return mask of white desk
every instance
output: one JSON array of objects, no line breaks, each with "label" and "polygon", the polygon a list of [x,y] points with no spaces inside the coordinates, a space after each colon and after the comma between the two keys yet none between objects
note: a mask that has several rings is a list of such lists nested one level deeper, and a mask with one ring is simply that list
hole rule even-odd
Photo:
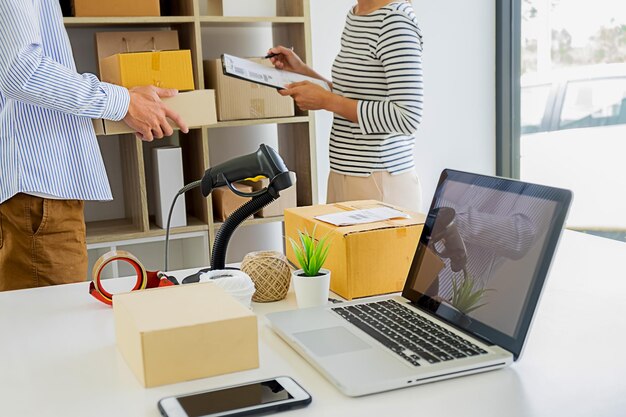
[{"label": "white desk", "polygon": [[[313,395],[313,403],[307,408],[288,412],[281,415],[324,416],[393,416],[397,415],[442,416],[626,416],[626,318],[626,244],[566,231],[522,360],[507,369],[358,398],[350,398],[342,395],[268,328],[265,318],[260,317],[260,369],[150,389],[142,388],[115,348],[112,310],[89,296],[87,283],[0,293],[0,416],[159,416],[155,403],[162,397],[280,375],[292,376]],[[290,293],[286,301],[268,304],[254,304],[254,310],[261,316],[270,311],[295,307],[294,295]]]}]

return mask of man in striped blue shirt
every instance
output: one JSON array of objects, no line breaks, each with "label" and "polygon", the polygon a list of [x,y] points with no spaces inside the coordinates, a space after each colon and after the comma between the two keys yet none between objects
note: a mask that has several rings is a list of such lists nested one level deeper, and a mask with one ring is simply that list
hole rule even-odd
[{"label": "man in striped blue shirt", "polygon": [[187,132],[186,126],[179,116],[163,105],[160,98],[176,94],[176,90],[165,90],[150,86],[136,88],[131,90],[99,81],[94,75],[77,73],[69,40],[64,25],[58,0],[0,0],[0,291],[79,281],[87,277],[87,263],[83,200],[111,200],[112,196],[91,119],[124,120],[144,141],[171,135],[173,131],[165,117],[171,118]]}]

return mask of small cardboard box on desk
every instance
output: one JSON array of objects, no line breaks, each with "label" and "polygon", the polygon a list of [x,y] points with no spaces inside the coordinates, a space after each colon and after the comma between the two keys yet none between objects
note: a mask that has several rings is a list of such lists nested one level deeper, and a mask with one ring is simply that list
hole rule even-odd
[{"label": "small cardboard box on desk", "polygon": [[218,286],[211,283],[198,283],[151,289],[115,295],[113,305],[117,346],[131,369],[145,388],[255,368],[259,367],[257,318],[252,312]]},{"label": "small cardboard box on desk", "polygon": [[[329,233],[330,249],[324,268],[331,270],[330,290],[348,300],[355,298],[398,292],[402,290],[415,252],[425,219],[425,215],[410,212],[398,207],[372,200],[347,202],[285,209],[285,237],[298,240],[298,230],[311,232],[316,225],[315,236],[319,238]],[[408,219],[397,219],[347,226],[337,226],[317,220],[315,216],[345,211],[376,208],[381,206],[394,208],[410,215]],[[293,263],[298,264],[291,246],[287,241],[286,246],[288,259]]]}]

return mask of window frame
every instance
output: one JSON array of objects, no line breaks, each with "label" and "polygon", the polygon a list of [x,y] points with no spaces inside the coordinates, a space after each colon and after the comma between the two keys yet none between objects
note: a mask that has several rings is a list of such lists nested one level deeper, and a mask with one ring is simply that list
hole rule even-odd
[{"label": "window frame", "polygon": [[520,84],[521,70],[521,6],[522,0],[496,0],[496,175],[519,179],[520,175],[520,102],[521,88]]}]

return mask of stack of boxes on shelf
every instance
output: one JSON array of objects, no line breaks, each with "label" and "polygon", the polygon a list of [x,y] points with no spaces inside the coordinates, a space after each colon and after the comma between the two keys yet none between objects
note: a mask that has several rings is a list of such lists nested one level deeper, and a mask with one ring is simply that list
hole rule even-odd
[{"label": "stack of boxes on shelf", "polygon": [[[181,115],[189,127],[200,127],[216,123],[215,95],[213,90],[194,90],[193,68],[190,50],[179,50],[178,31],[164,31],[118,32],[102,32],[96,34],[96,46],[101,80],[129,88],[147,85],[176,89],[183,92],[174,97],[163,99],[168,107]],[[123,122],[116,122],[105,120],[98,120],[94,122],[96,134],[113,134],[132,133],[131,129]]]}]

